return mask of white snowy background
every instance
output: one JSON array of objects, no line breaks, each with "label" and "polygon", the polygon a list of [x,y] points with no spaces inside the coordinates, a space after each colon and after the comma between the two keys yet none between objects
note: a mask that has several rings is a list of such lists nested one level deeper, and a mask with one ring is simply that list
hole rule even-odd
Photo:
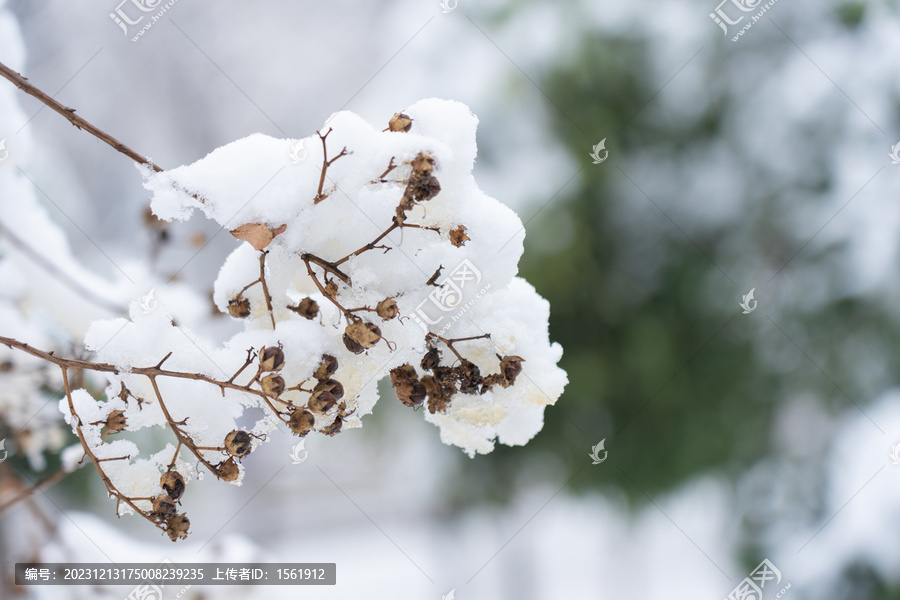
[{"label": "white snowy background", "polygon": [[[896,294],[899,176],[887,162],[894,135],[900,20],[894,2],[873,2],[864,35],[833,30],[824,2],[780,0],[771,11],[820,65],[821,72],[801,53],[775,63],[753,56],[778,31],[766,18],[733,45],[708,18],[714,2],[528,2],[495,29],[482,19],[502,2],[461,3],[445,15],[437,2],[179,2],[135,44],[108,17],[115,4],[8,1],[0,7],[0,58],[87,118],[167,168],[193,162],[215,148],[255,132],[294,139],[312,134],[336,110],[348,108],[374,124],[424,97],[446,97],[465,102],[480,119],[479,143],[490,148],[474,170],[482,190],[528,216],[561,188],[578,167],[548,132],[550,120],[541,94],[525,76],[566,58],[577,31],[641,32],[653,40],[654,74],[661,88],[696,50],[705,49],[654,101],[670,119],[690,119],[703,101],[702,86],[728,85],[746,95],[745,110],[733,122],[741,148],[684,158],[683,164],[659,163],[651,146],[631,160],[630,171],[649,194],[676,187],[683,202],[667,208],[698,231],[706,224],[739,222],[756,178],[732,158],[746,154],[771,171],[803,169],[806,148],[793,146],[791,131],[821,127],[830,133],[822,147],[840,185],[824,204],[797,197],[786,224],[812,234],[884,166],[860,199],[826,229],[816,244],[845,241],[849,276],[837,290],[805,289],[802,274],[780,285],[777,294],[817,303],[823,295],[862,290],[877,295]],[[304,598],[440,598],[452,589],[460,600],[566,598],[724,598],[746,573],[737,535],[748,508],[743,489],[769,488],[762,501],[771,517],[760,536],[759,560],[768,556],[792,585],[787,598],[826,598],[834,572],[863,559],[886,580],[900,585],[900,488],[888,452],[900,438],[900,396],[889,389],[860,411],[824,423],[815,399],[799,398],[783,407],[778,427],[764,443],[780,448],[782,460],[749,467],[736,488],[711,476],[698,479],[634,512],[614,494],[571,497],[559,491],[569,474],[542,475],[502,509],[475,509],[451,518],[441,491],[460,452],[439,443],[433,428],[395,403],[381,403],[383,426],[307,441],[308,461],[291,465],[288,434],[255,451],[240,489],[207,482],[194,487],[185,507],[195,516],[189,540],[173,545],[137,518],[115,519],[111,502],[76,511],[52,491],[38,501],[51,523],[41,526],[24,505],[2,518],[4,561],[20,559],[41,543],[42,559],[108,562],[298,561],[337,562],[338,587],[303,589]],[[0,80],[0,132],[11,158],[0,166],[0,222],[93,292],[123,307],[155,286],[168,305],[185,307],[175,318],[213,338],[227,334],[211,319],[208,296],[219,265],[238,242],[217,232],[218,227],[198,217],[171,230],[175,241],[160,259],[162,266],[187,265],[175,282],[149,271],[140,259],[150,251],[150,238],[133,235],[150,198],[131,162]],[[80,340],[92,320],[117,314],[89,302],[60,304],[54,277],[22,256],[3,270],[0,332],[40,344]],[[793,520],[788,498],[811,452],[827,455],[821,518],[812,523]],[[288,587],[191,589],[183,598],[297,598]],[[819,121],[834,98],[832,78],[864,105],[840,123]],[[129,589],[32,588],[29,598],[121,598]],[[742,45],[733,80],[711,83],[702,77],[706,66]],[[804,435],[811,429],[832,432],[825,448]],[[33,319],[21,319],[10,307],[14,301],[29,305]],[[619,216],[629,221],[646,217],[637,203]],[[53,404],[37,414],[57,419]],[[39,445],[59,444],[51,432]],[[43,526],[58,529],[49,543]],[[637,196],[624,180],[621,194]]]}]

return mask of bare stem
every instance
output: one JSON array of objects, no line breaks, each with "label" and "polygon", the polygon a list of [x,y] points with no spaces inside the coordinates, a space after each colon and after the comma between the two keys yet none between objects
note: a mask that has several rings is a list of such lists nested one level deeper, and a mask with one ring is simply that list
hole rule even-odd
[{"label": "bare stem", "polygon": [[34,97],[44,104],[64,117],[77,128],[86,131],[136,162],[149,166],[157,172],[162,172],[163,169],[145,157],[139,154],[112,136],[75,114],[75,109],[67,107],[30,83],[27,78],[0,62],[0,75],[7,79],[24,92]]},{"label": "bare stem", "polygon": [[331,165],[333,163],[341,157],[348,154],[345,146],[340,153],[331,159],[328,159],[326,139],[333,129],[329,128],[324,135],[317,131],[317,133],[322,143],[323,149],[323,163],[317,193],[314,199],[314,203],[317,204],[327,198],[327,194],[323,194],[323,191],[327,170]]}]

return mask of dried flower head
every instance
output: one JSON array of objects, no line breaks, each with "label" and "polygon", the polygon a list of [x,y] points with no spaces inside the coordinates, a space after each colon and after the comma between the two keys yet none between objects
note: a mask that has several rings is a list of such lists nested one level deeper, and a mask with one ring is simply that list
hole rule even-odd
[{"label": "dried flower head", "polygon": [[279,375],[271,373],[262,378],[260,381],[260,386],[265,394],[272,397],[278,397],[284,392],[286,385],[285,380]]},{"label": "dried flower head", "polygon": [[190,521],[184,512],[170,518],[167,523],[166,532],[172,542],[176,541],[187,537],[190,525]]},{"label": "dried flower head", "polygon": [[305,436],[312,431],[315,425],[315,416],[309,411],[302,409],[295,409],[291,414],[288,424],[293,433],[300,436]]},{"label": "dried flower head", "polygon": [[395,113],[389,122],[389,130],[393,132],[409,132],[412,126],[413,119],[407,115],[402,113]]},{"label": "dried flower head", "polygon": [[228,301],[228,312],[233,318],[244,319],[250,316],[251,312],[251,308],[250,301],[242,296],[239,296]]},{"label": "dried flower head", "polygon": [[297,307],[290,306],[286,307],[290,310],[310,320],[318,316],[319,312],[319,306],[317,302],[308,297],[300,301]]},{"label": "dried flower head", "polygon": [[252,448],[251,444],[252,440],[251,436],[248,432],[240,430],[234,430],[226,436],[224,441],[225,451],[235,457],[242,458],[248,455]]},{"label": "dried flower head", "polygon": [[336,372],[339,366],[337,358],[329,354],[324,354],[313,375],[318,380],[327,380]]},{"label": "dried flower head", "polygon": [[263,371],[279,371],[283,368],[285,360],[284,352],[280,346],[275,347],[263,347],[260,353],[260,369]]},{"label": "dried flower head", "polygon": [[114,410],[109,413],[105,422],[105,425],[109,433],[117,433],[123,430],[127,427],[127,420],[122,410]]},{"label": "dried flower head", "polygon": [[396,317],[399,313],[399,309],[395,299],[389,298],[378,303],[376,307],[376,314],[381,318],[385,320],[390,320]]},{"label": "dried flower head", "polygon": [[183,477],[178,471],[171,470],[164,472],[160,479],[160,485],[163,489],[173,500],[177,501],[183,496],[185,489],[185,481]]}]

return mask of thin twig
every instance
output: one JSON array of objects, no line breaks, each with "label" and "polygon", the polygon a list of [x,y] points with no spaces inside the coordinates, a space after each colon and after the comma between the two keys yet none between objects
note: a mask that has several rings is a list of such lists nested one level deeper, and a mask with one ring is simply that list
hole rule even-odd
[{"label": "thin twig", "polygon": [[60,468],[49,475],[22,490],[14,497],[0,505],[0,515],[17,503],[31,496],[40,490],[42,491],[52,486],[64,478],[68,473],[65,469]]},{"label": "thin twig", "polygon": [[113,302],[96,294],[91,290],[77,281],[16,235],[11,230],[0,223],[0,235],[5,237],[26,256],[73,291],[94,304],[113,313],[128,313],[128,307]]},{"label": "thin twig", "polygon": [[0,75],[7,79],[24,92],[34,97],[64,117],[77,128],[88,132],[138,163],[146,165],[161,173],[163,169],[145,157],[139,154],[112,136],[75,114],[75,109],[67,107],[30,83],[27,78],[0,62]]}]

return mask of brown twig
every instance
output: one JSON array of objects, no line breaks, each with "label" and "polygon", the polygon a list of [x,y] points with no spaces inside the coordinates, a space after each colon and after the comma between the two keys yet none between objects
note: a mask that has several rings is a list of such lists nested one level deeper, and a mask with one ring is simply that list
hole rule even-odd
[{"label": "brown twig", "polygon": [[274,316],[271,296],[269,292],[265,276],[265,262],[268,252],[264,251],[260,255],[260,274],[259,281],[261,284],[265,301],[272,325],[274,331],[276,325]]},{"label": "brown twig", "polygon": [[476,340],[481,339],[491,339],[491,334],[487,333],[477,336],[473,336],[461,338],[450,339],[442,337],[438,335],[430,332],[426,335],[426,339],[436,339],[444,343],[455,355],[460,361],[467,361],[454,347],[454,344],[459,342]]},{"label": "brown twig", "polygon": [[136,505],[133,500],[124,494],[114,485],[101,466],[101,460],[94,454],[83,433],[81,420],[75,408],[71,393],[71,389],[68,378],[68,366],[61,365],[63,380],[69,411],[75,422],[75,432],[87,456],[91,461],[101,478],[109,494],[117,499],[117,502],[123,502],[158,528],[165,530],[165,526],[156,519],[148,512],[143,510]]},{"label": "brown twig", "polygon": [[0,62],[0,75],[7,79],[24,92],[34,97],[44,104],[64,117],[77,128],[87,131],[119,152],[139,163],[149,166],[157,172],[162,172],[163,169],[145,157],[139,154],[112,136],[75,114],[75,110],[60,103],[53,98],[30,83],[27,78]]},{"label": "brown twig", "polygon": [[329,128],[324,135],[317,131],[317,134],[322,142],[323,150],[323,163],[317,193],[314,199],[314,203],[317,204],[327,198],[327,194],[323,194],[324,183],[325,181],[327,169],[338,159],[348,154],[346,147],[344,147],[338,155],[329,160],[327,153],[327,146],[326,139],[333,129]]},{"label": "brown twig", "polygon": [[0,235],[4,236],[26,256],[66,286],[90,302],[113,313],[128,313],[128,306],[120,305],[108,299],[102,297],[77,281],[16,235],[0,222]]},{"label": "brown twig", "polygon": [[37,492],[45,490],[63,479],[68,473],[65,469],[59,468],[54,472],[22,490],[14,497],[0,505],[0,516],[11,507],[25,499],[30,497]]}]

